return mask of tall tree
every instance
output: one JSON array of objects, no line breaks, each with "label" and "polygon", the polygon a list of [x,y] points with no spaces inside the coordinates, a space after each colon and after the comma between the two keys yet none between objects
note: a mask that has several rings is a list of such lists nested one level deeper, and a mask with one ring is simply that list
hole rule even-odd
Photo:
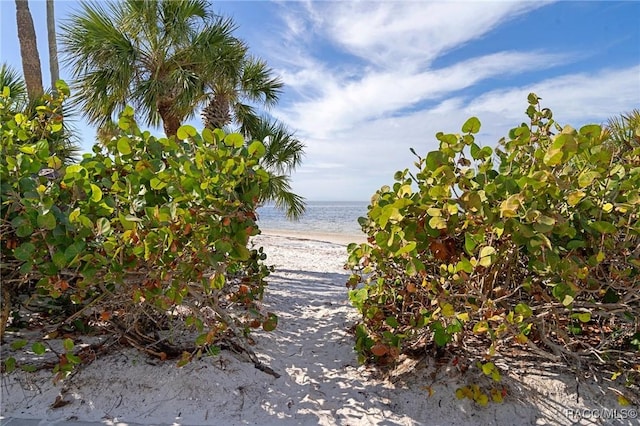
[{"label": "tall tree", "polygon": [[60,79],[59,72],[59,66],[56,33],[55,15],[54,6],[54,0],[46,0],[47,33],[48,37],[49,62],[51,82],[51,86],[52,90],[55,90],[55,83]]},{"label": "tall tree", "polygon": [[43,87],[41,65],[37,47],[36,35],[32,17],[29,9],[28,0],[15,0],[16,6],[16,19],[23,71],[28,95],[31,100],[37,99],[44,91]]},{"label": "tall tree", "polygon": [[[147,1],[126,0],[103,5],[96,3],[84,3],[80,11],[61,25],[61,39],[65,61],[69,61],[75,80],[73,87],[77,102],[90,122],[107,129],[110,121],[130,103],[148,124],[154,126],[162,125],[167,136],[173,136],[184,121],[193,117],[202,105],[208,104],[207,125],[222,127],[235,120],[247,138],[256,138],[251,129],[258,129],[261,119],[253,105],[268,107],[277,102],[283,83],[264,62],[249,56],[247,44],[233,35],[236,26],[233,20],[212,14],[207,0],[171,0]],[[298,217],[304,209],[302,198],[288,194],[284,199],[297,203],[285,207],[290,217]],[[299,163],[302,151],[297,154],[298,160],[282,165],[282,170],[292,171]],[[281,181],[288,184],[288,175],[280,174]],[[289,147],[303,148],[302,143],[290,143]]]},{"label": "tall tree", "polygon": [[247,47],[232,35],[235,25],[232,20],[212,15],[208,10],[208,3],[202,0],[150,1],[125,0],[104,5],[96,3],[84,3],[81,11],[62,24],[61,39],[65,60],[69,62],[75,79],[74,92],[83,111],[90,122],[99,125],[111,120],[129,104],[152,126],[162,125],[168,137],[174,135],[184,120],[191,118],[199,104],[205,99],[208,87],[221,76],[236,68],[246,55]]}]

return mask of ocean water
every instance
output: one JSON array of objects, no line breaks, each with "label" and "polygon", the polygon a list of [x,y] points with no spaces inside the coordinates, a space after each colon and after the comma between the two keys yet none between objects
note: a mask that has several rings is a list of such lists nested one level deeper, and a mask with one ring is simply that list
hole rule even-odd
[{"label": "ocean water", "polygon": [[288,220],[283,212],[277,209],[272,205],[266,205],[258,209],[258,226],[264,230],[284,230],[299,233],[307,232],[328,234],[357,235],[361,234],[361,229],[357,220],[361,215],[366,217],[368,202],[321,202],[307,201],[307,209],[305,215],[298,221]]}]

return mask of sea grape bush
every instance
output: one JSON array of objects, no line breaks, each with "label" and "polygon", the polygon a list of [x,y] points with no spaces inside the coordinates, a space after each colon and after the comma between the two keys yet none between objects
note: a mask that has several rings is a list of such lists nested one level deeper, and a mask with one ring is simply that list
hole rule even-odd
[{"label": "sea grape bush", "polygon": [[[200,134],[191,126],[181,126],[175,138],[157,138],[137,127],[132,110],[128,107],[119,118],[119,133],[103,145],[95,145],[92,154],[85,154],[79,163],[66,166],[48,150],[48,137],[61,130],[62,105],[69,92],[65,84],[59,84],[59,97],[54,97],[31,118],[7,110],[8,92],[4,91],[0,104],[2,147],[0,169],[2,190],[1,225],[3,300],[3,332],[11,309],[9,303],[26,294],[31,305],[38,306],[37,300],[55,302],[64,309],[59,317],[50,319],[60,326],[80,320],[88,324],[100,324],[118,332],[133,344],[161,357],[177,355],[185,362],[213,345],[225,336],[246,337],[251,328],[262,327],[268,331],[276,327],[277,316],[261,310],[257,303],[262,298],[269,269],[262,262],[266,257],[261,248],[249,247],[249,238],[259,233],[255,214],[260,192],[268,183],[269,175],[258,163],[265,150],[261,142],[246,143],[241,135],[205,130]],[[196,333],[195,342],[188,351],[158,334],[162,330],[176,327],[177,323]],[[43,122],[47,131],[33,143],[33,129],[42,129]]]},{"label": "sea grape bush", "polygon": [[[461,134],[438,133],[439,149],[417,159],[415,173],[407,169],[396,173],[394,185],[381,187],[373,196],[366,217],[358,219],[369,242],[349,245],[348,266],[354,271],[347,285],[352,289],[348,295],[363,317],[356,329],[356,348],[362,361],[389,364],[405,354],[432,345],[443,349],[451,345],[485,347],[488,359],[503,346],[528,348],[550,359],[604,363],[630,380],[638,376],[640,303],[640,129],[635,129],[628,149],[621,150],[611,143],[607,129],[595,124],[577,129],[557,125],[550,110],[540,106],[537,95],[529,94],[527,114],[531,123],[513,128],[494,150],[475,141],[482,123],[475,117],[464,122]],[[486,358],[479,366],[486,375],[499,380],[499,372]]]}]

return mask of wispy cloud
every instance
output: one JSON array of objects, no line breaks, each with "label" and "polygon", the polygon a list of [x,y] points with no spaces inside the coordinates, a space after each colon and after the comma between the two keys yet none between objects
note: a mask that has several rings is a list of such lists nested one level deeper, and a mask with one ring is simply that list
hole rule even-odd
[{"label": "wispy cloud", "polygon": [[[314,84],[319,88],[320,95],[312,99],[294,102],[279,111],[280,117],[288,122],[295,123],[302,135],[313,136],[322,136],[360,125],[366,121],[390,115],[424,101],[436,101],[459,90],[472,86],[480,81],[493,77],[513,75],[534,68],[552,67],[563,59],[562,55],[538,53],[500,52],[461,62],[446,68],[412,73],[402,69],[364,74],[360,80],[337,83],[335,79],[315,80]],[[306,75],[305,71],[297,74]]]},{"label": "wispy cloud", "polygon": [[426,65],[445,51],[477,38],[489,32],[501,23],[533,9],[543,6],[545,2],[449,2],[350,2],[318,2],[307,5],[314,28],[319,29],[325,37],[348,52],[373,63],[382,68],[394,67],[397,63],[402,66],[413,66]]}]

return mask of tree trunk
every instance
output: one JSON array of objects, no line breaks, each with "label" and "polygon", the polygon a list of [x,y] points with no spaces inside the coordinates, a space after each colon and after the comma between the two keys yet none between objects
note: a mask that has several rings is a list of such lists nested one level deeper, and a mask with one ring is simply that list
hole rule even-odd
[{"label": "tree trunk", "polygon": [[157,105],[159,114],[163,122],[163,126],[165,133],[168,138],[177,134],[177,130],[181,125],[181,118],[176,117],[171,110],[171,105],[173,104],[173,100],[168,99],[164,99],[159,101]]},{"label": "tree trunk", "polygon": [[43,89],[41,65],[37,48],[36,35],[32,18],[28,5],[28,0],[15,0],[16,6],[16,18],[20,48],[24,76],[28,94],[30,100],[34,100],[43,94]]},{"label": "tree trunk", "polygon": [[56,89],[55,84],[60,78],[59,73],[59,67],[57,45],[54,6],[54,0],[46,0],[47,31],[48,37],[49,59],[51,83],[51,89],[55,92]]}]

